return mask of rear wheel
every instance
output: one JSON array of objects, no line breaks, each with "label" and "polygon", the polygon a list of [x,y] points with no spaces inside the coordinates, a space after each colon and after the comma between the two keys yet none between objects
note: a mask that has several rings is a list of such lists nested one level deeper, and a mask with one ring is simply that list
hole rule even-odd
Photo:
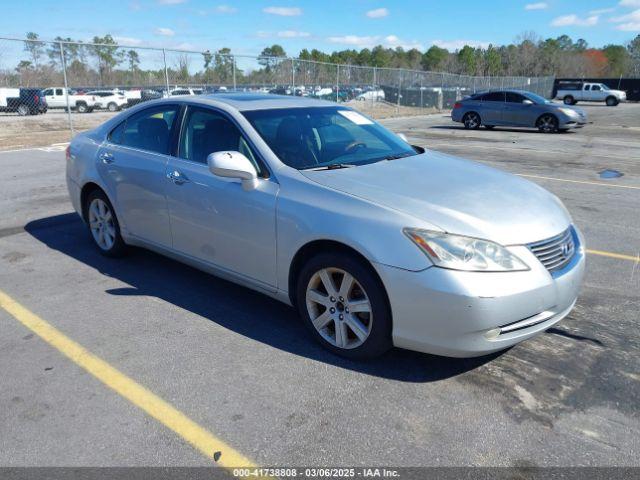
[{"label": "rear wheel", "polygon": [[564,104],[569,105],[573,105],[576,103],[574,97],[570,95],[566,95],[563,100]]},{"label": "rear wheel", "polygon": [[545,133],[553,133],[558,131],[558,122],[557,118],[553,115],[549,114],[545,114],[538,119],[536,125],[540,132]]},{"label": "rear wheel", "polygon": [[606,98],[606,105],[609,106],[617,106],[619,102],[619,101],[616,97],[612,96],[610,96]]},{"label": "rear wheel", "polygon": [[325,348],[339,355],[350,358],[361,359],[376,357],[391,348],[391,314],[384,288],[370,266],[355,257],[345,253],[328,253],[317,255],[309,260],[301,270],[296,287],[296,302],[299,313],[314,336]]},{"label": "rear wheel", "polygon": [[464,115],[463,119],[463,123],[466,129],[478,129],[481,124],[481,119],[479,115],[475,112],[469,112]]},{"label": "rear wheel", "polygon": [[25,104],[20,104],[17,109],[17,113],[21,116],[24,116],[29,115],[30,111],[29,106]]},{"label": "rear wheel", "polygon": [[107,196],[100,190],[95,190],[88,195],[85,205],[85,215],[91,236],[100,253],[109,257],[117,257],[122,256],[125,252],[126,246],[121,236],[120,231],[119,224],[113,208]]}]

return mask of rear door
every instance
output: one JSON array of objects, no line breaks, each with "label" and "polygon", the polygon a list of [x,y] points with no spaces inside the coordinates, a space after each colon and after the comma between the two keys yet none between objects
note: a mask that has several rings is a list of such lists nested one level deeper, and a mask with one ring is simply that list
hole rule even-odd
[{"label": "rear door", "polygon": [[485,94],[481,97],[480,110],[481,121],[483,125],[495,125],[502,124],[503,120],[503,114],[505,107],[505,93],[500,91],[495,92],[490,92]]},{"label": "rear door", "polygon": [[174,104],[164,104],[142,110],[131,116],[121,123],[109,134],[108,139],[98,150],[97,167],[128,233],[147,241],[165,247],[171,247],[172,241],[166,197],[167,181],[165,175],[168,162],[171,144],[174,138],[179,106]]}]

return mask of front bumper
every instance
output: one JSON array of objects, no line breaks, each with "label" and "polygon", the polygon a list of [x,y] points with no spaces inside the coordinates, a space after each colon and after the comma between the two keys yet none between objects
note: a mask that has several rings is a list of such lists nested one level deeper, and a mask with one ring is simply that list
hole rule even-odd
[{"label": "front bumper", "polygon": [[376,268],[387,290],[393,317],[393,342],[395,346],[428,353],[454,357],[468,357],[479,356],[502,350],[542,332],[568,315],[576,301],[584,277],[585,263],[584,243],[580,237],[580,243],[571,261],[560,270],[550,273],[525,246],[509,247],[511,251],[532,268],[527,272],[465,272],[432,267],[417,273],[376,263]]}]

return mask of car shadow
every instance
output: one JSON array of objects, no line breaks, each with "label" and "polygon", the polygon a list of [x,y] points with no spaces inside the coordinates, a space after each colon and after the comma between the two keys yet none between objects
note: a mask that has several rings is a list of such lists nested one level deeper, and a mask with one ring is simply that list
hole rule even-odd
[{"label": "car shadow", "polygon": [[379,358],[368,361],[353,361],[339,357],[325,350],[315,342],[299,319],[294,309],[271,298],[144,249],[134,248],[123,259],[111,259],[100,255],[91,242],[85,226],[74,212],[31,221],[25,227],[25,231],[49,247],[95,269],[104,275],[115,278],[130,286],[106,290],[116,303],[119,296],[146,296],[155,297],[208,319],[230,330],[283,351],[361,373],[406,382],[432,382],[459,375],[483,365],[501,354],[496,354],[470,359],[455,359],[419,353],[395,348]]},{"label": "car shadow", "polygon": [[[544,135],[544,133],[534,128],[528,128],[524,127],[520,128],[496,127],[492,129],[488,129],[481,127],[476,131],[483,131],[489,134],[493,132],[497,133],[498,132],[524,133],[533,134],[540,134]],[[464,126],[452,125],[433,125],[428,128],[432,129],[455,130],[465,130],[471,132],[475,130],[469,130],[464,128]],[[577,130],[573,129],[563,130],[555,133],[562,134],[575,134]]]}]

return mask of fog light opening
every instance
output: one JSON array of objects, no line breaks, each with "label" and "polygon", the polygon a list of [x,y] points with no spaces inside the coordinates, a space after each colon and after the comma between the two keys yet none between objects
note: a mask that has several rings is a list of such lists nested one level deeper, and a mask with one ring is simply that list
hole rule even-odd
[{"label": "fog light opening", "polygon": [[499,336],[501,332],[501,328],[496,328],[485,332],[484,337],[488,340],[494,340]]}]

